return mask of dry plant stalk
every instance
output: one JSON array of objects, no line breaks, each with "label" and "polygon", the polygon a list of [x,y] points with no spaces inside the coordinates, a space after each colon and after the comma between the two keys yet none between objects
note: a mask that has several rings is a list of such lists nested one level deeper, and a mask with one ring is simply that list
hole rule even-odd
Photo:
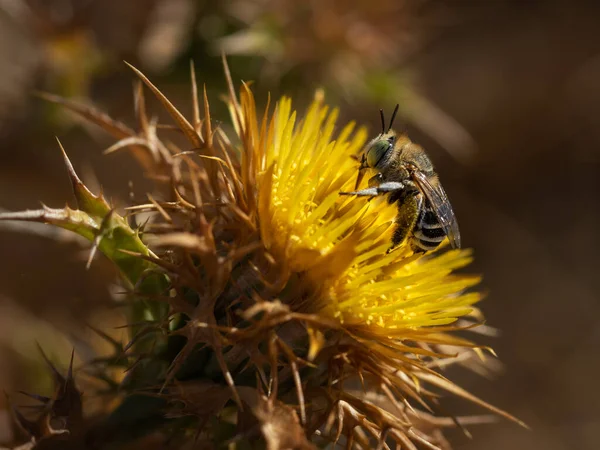
[{"label": "dry plant stalk", "polygon": [[[474,306],[482,296],[471,289],[480,282],[480,277],[454,273],[473,259],[468,249],[414,256],[407,245],[387,254],[396,208],[380,198],[367,203],[338,195],[354,186],[357,168],[356,158],[367,140],[365,130],[351,123],[336,131],[337,110],[326,106],[320,91],[305,114],[299,117],[286,97],[258,112],[249,86],[243,83],[237,95],[225,63],[229,94],[227,101],[236,135],[229,136],[212,122],[205,89],[201,102],[192,65],[192,117],[188,120],[139,70],[132,68],[140,80],[162,103],[188,141],[185,147],[176,146],[168,137],[174,130],[149,119],[141,82],[136,92],[137,131],[90,108],[51,96],[45,96],[95,123],[119,140],[107,152],[130,149],[149,176],[156,180],[161,197],[148,195],[148,202],[126,208],[128,218],[144,211],[152,216],[143,226],[133,227],[101,197],[94,196],[79,179],[64,155],[80,208],[5,214],[2,219],[41,221],[70,229],[86,237],[118,266],[130,291],[131,341],[124,346],[100,332],[114,346],[114,354],[94,361],[93,373],[105,381],[119,399],[118,406],[103,417],[77,422],[84,431],[65,426],[70,436],[91,448],[124,448],[133,441],[157,439],[156,448],[244,448],[259,435],[267,449],[311,449],[334,443],[350,448],[449,448],[441,429],[488,421],[490,416],[460,418],[442,414],[437,398],[445,392],[462,397],[508,419],[519,421],[465,391],[441,375],[438,368],[450,364],[476,365],[486,350],[455,332],[475,329],[482,316]],[[129,372],[118,384],[108,374],[116,366]]]}]

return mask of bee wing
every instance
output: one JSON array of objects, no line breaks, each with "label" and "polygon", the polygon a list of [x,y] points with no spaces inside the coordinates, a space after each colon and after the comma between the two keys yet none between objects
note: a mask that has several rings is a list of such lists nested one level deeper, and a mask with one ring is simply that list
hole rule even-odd
[{"label": "bee wing", "polygon": [[431,184],[426,175],[419,171],[415,171],[412,175],[414,180],[430,203],[440,223],[450,242],[452,248],[461,248],[461,239],[457,221],[454,213],[448,198],[440,183],[435,187]]}]

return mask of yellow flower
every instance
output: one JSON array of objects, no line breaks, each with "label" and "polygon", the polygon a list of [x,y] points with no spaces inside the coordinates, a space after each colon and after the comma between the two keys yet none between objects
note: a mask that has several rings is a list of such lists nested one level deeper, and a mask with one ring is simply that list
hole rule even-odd
[{"label": "yellow flower", "polygon": [[278,102],[268,127],[259,132],[259,123],[250,123],[256,115],[251,92],[245,89],[242,93],[242,118],[247,152],[252,155],[246,161],[255,160],[253,178],[257,181],[258,218],[262,239],[267,249],[292,272],[300,273],[318,294],[313,304],[302,305],[310,312],[318,312],[340,321],[344,326],[358,329],[368,327],[370,334],[408,338],[415,328],[449,324],[472,311],[471,305],[480,299],[480,294],[462,292],[480,282],[477,276],[452,275],[453,271],[467,265],[471,260],[470,251],[456,250],[434,257],[417,257],[404,245],[387,255],[397,209],[382,197],[371,201],[338,195],[340,191],[352,190],[357,176],[358,164],[353,156],[361,152],[367,137],[365,130],[350,123],[336,133],[338,110],[324,105],[322,92],[318,92],[303,119],[299,121],[289,98],[284,97]]}]

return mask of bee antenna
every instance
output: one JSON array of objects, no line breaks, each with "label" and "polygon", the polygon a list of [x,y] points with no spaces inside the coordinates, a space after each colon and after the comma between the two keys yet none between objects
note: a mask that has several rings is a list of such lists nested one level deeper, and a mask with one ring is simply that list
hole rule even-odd
[{"label": "bee antenna", "polygon": [[397,104],[393,112],[387,131],[388,133],[391,129],[394,121],[399,108],[399,104]]},{"label": "bee antenna", "polygon": [[380,134],[384,134],[385,132],[385,122],[383,109],[381,109],[379,110],[380,114],[382,129],[382,133]]}]

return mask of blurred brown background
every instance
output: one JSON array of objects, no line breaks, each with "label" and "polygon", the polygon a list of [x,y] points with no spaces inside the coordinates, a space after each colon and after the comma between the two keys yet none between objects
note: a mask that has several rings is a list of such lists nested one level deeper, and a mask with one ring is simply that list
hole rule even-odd
[{"label": "blurred brown background", "polygon": [[[597,2],[543,1],[311,0],[218,0],[0,0],[0,207],[12,210],[38,207],[39,201],[59,207],[72,196],[54,137],[58,134],[83,178],[122,205],[131,193],[141,199],[149,182],[126,153],[101,156],[111,141],[96,129],[74,121],[70,115],[31,96],[34,89],[87,100],[122,120],[132,119],[132,74],[122,62],[123,58],[142,69],[184,111],[189,111],[189,60],[194,59],[201,83],[206,81],[216,120],[228,120],[218,96],[226,90],[218,54],[226,50],[235,79],[255,80],[258,93],[291,94],[299,107],[307,104],[315,88],[325,87],[329,101],[340,106],[343,120],[355,119],[378,131],[378,107],[391,110],[396,102],[401,103],[401,126],[429,150],[454,205],[466,246],[476,248],[475,270],[482,272],[490,295],[482,305],[489,324],[502,330],[501,337],[490,340],[506,367],[493,381],[460,371],[451,374],[474,393],[522,418],[533,428],[529,432],[507,422],[473,428],[473,442],[458,433],[453,440],[457,449],[596,449],[600,427],[600,279],[598,271],[600,200],[600,7]],[[56,360],[67,361],[71,343],[89,335],[85,322],[97,323],[105,312],[114,271],[100,257],[85,271],[86,245],[34,226],[18,232],[3,226],[0,234],[0,385],[10,393],[19,388],[45,390],[49,383],[34,345],[37,339]],[[0,413],[0,442],[8,434],[4,412]],[[452,411],[478,412],[468,404],[451,404]],[[84,357],[85,345],[76,347]]]}]

